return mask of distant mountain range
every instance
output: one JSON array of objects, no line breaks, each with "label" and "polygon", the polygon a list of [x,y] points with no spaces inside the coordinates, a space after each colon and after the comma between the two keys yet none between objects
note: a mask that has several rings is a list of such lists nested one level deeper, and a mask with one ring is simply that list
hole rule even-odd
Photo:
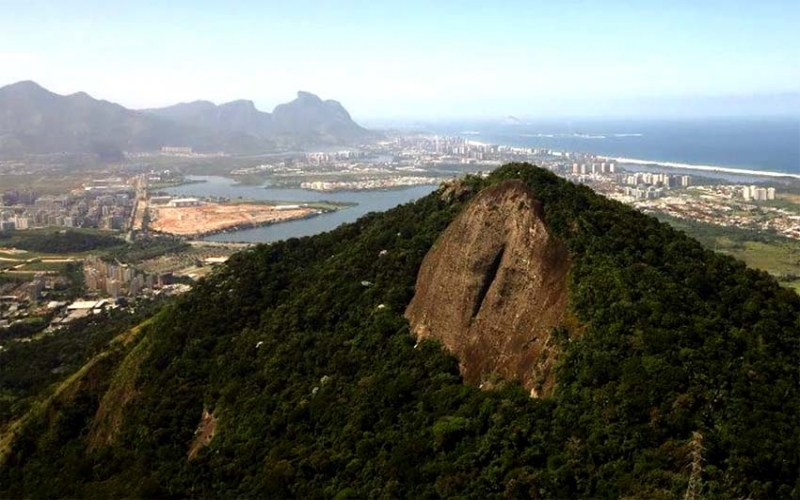
[{"label": "distant mountain range", "polygon": [[219,105],[206,101],[196,101],[158,109],[134,110],[107,101],[95,99],[83,92],[65,96],[53,93],[32,81],[24,81],[0,88],[0,153],[52,153],[56,152],[113,154],[120,151],[153,151],[165,146],[189,146],[199,151],[257,152],[280,148],[354,144],[369,138],[373,134],[355,123],[342,105],[334,100],[323,101],[314,94],[302,92],[291,102],[277,106],[272,113],[260,112],[251,101],[239,100]]}]

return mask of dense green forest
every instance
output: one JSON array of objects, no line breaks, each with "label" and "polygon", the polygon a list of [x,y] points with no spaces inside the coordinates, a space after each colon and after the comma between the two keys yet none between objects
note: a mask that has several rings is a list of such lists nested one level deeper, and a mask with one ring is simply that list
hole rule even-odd
[{"label": "dense green forest", "polygon": [[106,253],[106,258],[110,260],[116,260],[130,264],[135,264],[146,260],[155,258],[166,254],[183,252],[190,248],[190,245],[181,238],[176,236],[164,235],[158,235],[136,240],[122,247],[112,249]]},{"label": "dense green forest", "polygon": [[[530,165],[509,164],[485,178],[469,177],[457,198],[446,200],[438,193],[317,236],[264,245],[234,255],[225,266],[159,312],[134,341],[94,365],[89,374],[21,429],[0,472],[0,497],[195,498],[676,498],[685,495],[693,474],[694,491],[705,498],[800,498],[800,297],[763,272],[749,270],[740,262],[713,252],[665,224]],[[569,280],[571,316],[576,319],[557,331],[555,349],[560,352],[554,395],[534,400],[515,382],[487,392],[461,383],[457,361],[433,342],[416,343],[403,316],[423,258],[442,231],[480,189],[509,178],[522,179],[542,204],[548,229],[567,244],[572,262]],[[217,420],[214,438],[190,460],[189,451],[205,410]],[[121,417],[102,427],[109,393]],[[97,426],[110,430],[97,438]]]},{"label": "dense green forest", "polygon": [[[42,338],[31,342],[8,342],[0,354],[0,429],[10,420],[20,416],[38,399],[57,383],[63,381],[67,375],[76,371],[95,355],[103,351],[111,339],[154,314],[168,299],[158,298],[154,300],[140,301],[134,313],[127,310],[114,310],[76,320],[67,326],[46,334],[42,334]],[[25,337],[48,326],[47,318],[35,318],[30,325],[23,323],[14,325],[0,334],[0,339]]]}]

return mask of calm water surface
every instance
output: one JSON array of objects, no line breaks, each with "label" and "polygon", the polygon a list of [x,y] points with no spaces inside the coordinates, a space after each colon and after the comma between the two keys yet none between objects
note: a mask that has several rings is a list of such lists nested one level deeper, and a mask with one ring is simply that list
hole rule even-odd
[{"label": "calm water surface", "polygon": [[299,189],[290,189],[253,186],[239,186],[233,180],[216,176],[190,176],[189,180],[204,182],[164,189],[168,193],[179,196],[218,197],[241,198],[257,200],[293,203],[323,201],[357,203],[338,211],[309,218],[266,226],[212,235],[204,238],[209,241],[234,242],[252,242],[265,243],[296,237],[308,236],[331,230],[344,223],[349,223],[370,212],[384,211],[425,196],[436,189],[435,185],[417,186],[393,190],[324,192]]},{"label": "calm water surface", "polygon": [[440,133],[465,136],[460,131],[472,131],[469,139],[496,144],[531,147],[660,161],[782,172],[800,174],[800,117],[788,117],[690,119],[570,120],[537,121],[512,125],[483,122],[462,122],[438,125],[435,130]]}]

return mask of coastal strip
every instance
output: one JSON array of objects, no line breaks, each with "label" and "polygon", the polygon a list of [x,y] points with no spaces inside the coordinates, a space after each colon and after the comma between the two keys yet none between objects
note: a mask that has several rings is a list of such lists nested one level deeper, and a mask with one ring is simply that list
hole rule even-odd
[{"label": "coastal strip", "polygon": [[753,176],[800,179],[800,174],[792,174],[780,172],[724,167],[708,165],[700,165],[638,159],[631,158],[602,156],[598,155],[597,158],[604,160],[613,161],[619,164],[629,164],[647,166],[654,166],[667,168],[715,172]]}]

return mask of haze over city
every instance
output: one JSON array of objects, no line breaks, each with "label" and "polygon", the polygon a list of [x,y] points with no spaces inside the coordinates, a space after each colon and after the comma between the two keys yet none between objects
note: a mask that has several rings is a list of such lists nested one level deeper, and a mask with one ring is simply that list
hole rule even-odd
[{"label": "haze over city", "polygon": [[421,118],[425,119],[486,118],[509,116],[649,116],[787,114],[799,111],[800,43],[796,30],[800,16],[800,4],[789,0],[688,2],[526,2],[404,2],[393,7],[364,1],[229,2],[185,1],[164,3],[32,0],[0,0],[0,8],[9,13],[0,19],[4,42],[0,52],[0,84],[32,79],[60,94],[80,91],[133,108],[157,107],[200,98],[220,102],[249,98],[266,111],[303,89],[343,102],[356,119]]}]

